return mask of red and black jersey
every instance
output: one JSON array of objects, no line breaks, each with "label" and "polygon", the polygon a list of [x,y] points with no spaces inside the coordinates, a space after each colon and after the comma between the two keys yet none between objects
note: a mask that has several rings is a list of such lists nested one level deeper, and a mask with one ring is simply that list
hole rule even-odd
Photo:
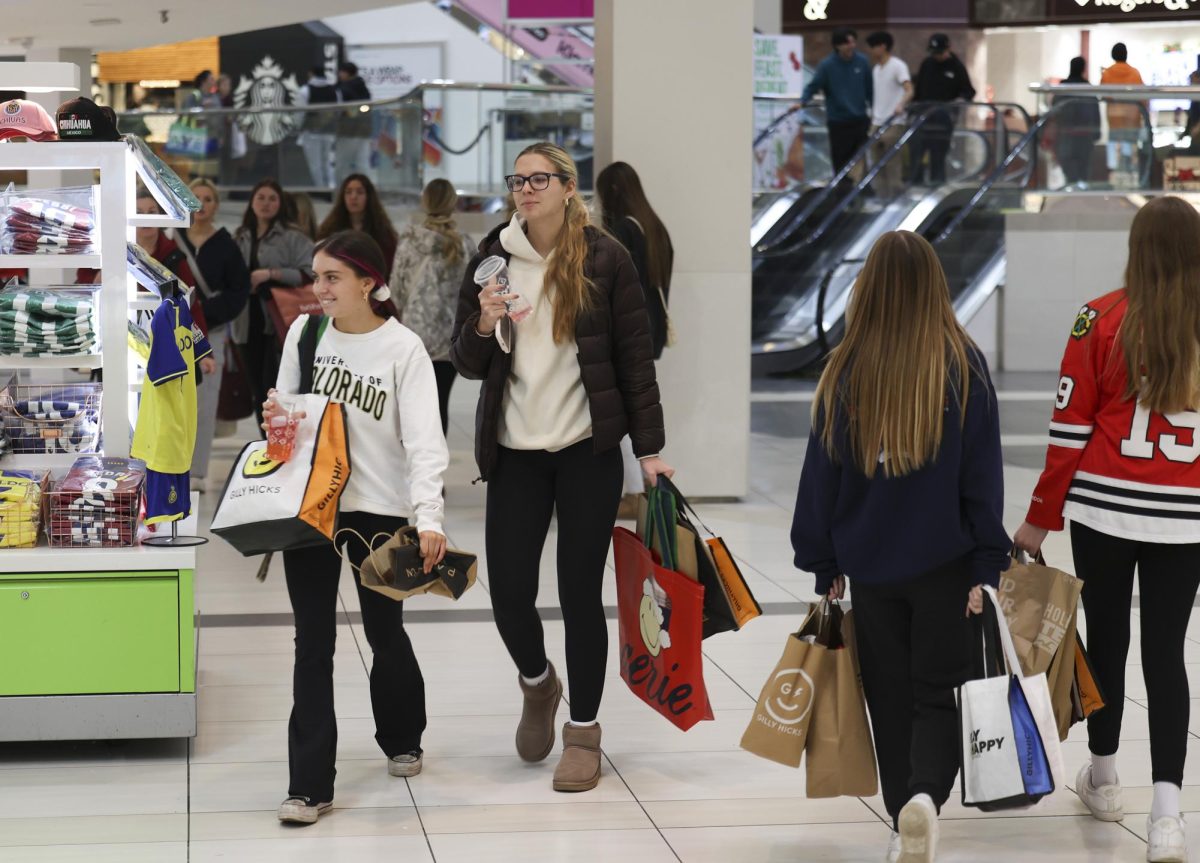
[{"label": "red and black jersey", "polygon": [[1026,521],[1049,530],[1062,530],[1065,517],[1111,535],[1134,540],[1165,543],[1200,543],[1200,413],[1189,411],[1167,415],[1153,413],[1126,395],[1128,376],[1119,334],[1128,303],[1124,289],[1084,304],[1074,323],[1063,359],[1045,467],[1032,498]]}]

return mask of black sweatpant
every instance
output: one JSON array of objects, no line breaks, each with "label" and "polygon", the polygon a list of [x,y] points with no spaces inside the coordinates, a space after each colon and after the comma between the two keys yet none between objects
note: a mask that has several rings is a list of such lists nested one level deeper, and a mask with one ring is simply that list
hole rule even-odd
[{"label": "black sweatpant", "polygon": [[440,414],[443,434],[448,431],[448,406],[451,390],[457,375],[457,371],[451,362],[447,360],[433,361],[433,365],[438,393]]},{"label": "black sweatpant", "polygon": [[275,335],[263,332],[266,320],[266,314],[261,301],[257,295],[252,295],[249,300],[249,329],[246,343],[239,346],[242,356],[249,387],[253,397],[256,416],[260,427],[263,421],[262,406],[270,389],[275,387],[279,370],[281,350]]},{"label": "black sweatpant", "polygon": [[859,149],[866,143],[870,127],[870,119],[865,117],[858,120],[831,122],[827,123],[832,168],[835,173],[851,161]]},{"label": "black sweatpant", "polygon": [[[337,735],[334,705],[333,666],[337,617],[337,591],[342,562],[332,543],[284,552],[286,581],[295,619],[294,702],[289,724],[289,796],[305,796],[316,802],[333,801]],[[365,634],[373,654],[369,685],[376,728],[376,741],[388,757],[420,749],[421,737],[426,725],[424,682],[408,636],[402,625],[403,604],[364,587],[355,575]],[[408,523],[405,518],[361,512],[342,513],[337,527],[354,529],[368,541],[378,532],[392,533]],[[365,546],[356,538],[344,534],[338,537],[355,567],[360,566],[367,554]]]},{"label": "black sweatpant", "polygon": [[1134,573],[1136,566],[1140,591],[1142,668],[1147,691],[1153,781],[1182,785],[1188,737],[1190,698],[1183,651],[1187,628],[1200,580],[1200,544],[1169,544],[1142,542],[1113,537],[1072,521],[1071,536],[1076,575],[1084,581],[1082,599],[1087,625],[1087,650],[1107,705],[1088,718],[1089,748],[1094,755],[1112,755],[1118,751],[1123,712]]},{"label": "black sweatpant", "polygon": [[953,127],[948,116],[944,121],[932,118],[917,133],[913,144],[910,180],[913,184],[924,185],[926,172],[923,159],[928,153],[928,169],[929,185],[936,186],[946,183],[946,161],[952,141]]},{"label": "black sweatpant", "polygon": [[601,597],[606,561],[623,485],[623,462],[619,446],[595,455],[591,438],[558,452],[513,450],[501,447],[487,489],[485,539],[491,597],[497,628],[521,675],[527,678],[539,677],[547,667],[543,628],[537,607],[541,557],[553,512],[557,514],[558,530],[557,563],[559,600],[564,620],[571,719],[580,722],[596,720],[602,696],[608,656],[608,631]]},{"label": "black sweatpant", "polygon": [[896,584],[868,584],[852,579],[854,624],[866,701],[871,718],[884,802],[888,813],[895,822],[902,807],[916,794],[927,793],[940,808],[950,796],[958,770],[959,733],[954,689],[969,678],[971,670],[971,625],[965,614],[972,580],[969,559],[961,558],[919,577]]}]

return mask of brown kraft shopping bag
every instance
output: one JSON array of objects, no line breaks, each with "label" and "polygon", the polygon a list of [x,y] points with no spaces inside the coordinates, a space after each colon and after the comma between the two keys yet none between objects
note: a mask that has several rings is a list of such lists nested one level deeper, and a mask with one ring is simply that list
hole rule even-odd
[{"label": "brown kraft shopping bag", "polygon": [[805,749],[816,689],[825,683],[824,675],[833,668],[827,661],[829,652],[825,646],[805,641],[802,633],[812,626],[822,604],[813,604],[799,632],[789,635],[782,656],[764,685],[750,722],[741,740],[740,747],[761,757],[792,767],[799,767]]},{"label": "brown kraft shopping bag", "polygon": [[1060,740],[1066,740],[1072,723],[1073,708],[1071,695],[1075,680],[1076,627],[1077,615],[1073,612],[1068,621],[1064,636],[1046,674],[1051,697],[1051,702]]},{"label": "brown kraft shopping bag", "polygon": [[1046,565],[1040,554],[1035,562],[1026,562],[1014,556],[1008,569],[1000,575],[998,592],[1001,605],[1025,676],[1047,672],[1061,645],[1067,640],[1068,627],[1074,616],[1082,588],[1082,581],[1070,574]]},{"label": "brown kraft shopping bag", "polygon": [[806,743],[806,793],[808,798],[825,798],[843,796],[869,797],[878,793],[877,765],[854,643],[853,612],[848,610],[842,619],[841,636],[845,648],[827,651],[827,661],[831,666],[825,683],[817,690]]}]

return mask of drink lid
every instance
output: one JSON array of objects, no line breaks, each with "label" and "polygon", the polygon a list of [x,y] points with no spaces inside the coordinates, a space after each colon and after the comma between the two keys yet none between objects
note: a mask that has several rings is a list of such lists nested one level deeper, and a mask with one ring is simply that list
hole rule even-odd
[{"label": "drink lid", "polygon": [[507,266],[505,259],[497,255],[492,255],[482,261],[476,269],[473,279],[476,284],[481,285],[487,282],[494,276]]}]

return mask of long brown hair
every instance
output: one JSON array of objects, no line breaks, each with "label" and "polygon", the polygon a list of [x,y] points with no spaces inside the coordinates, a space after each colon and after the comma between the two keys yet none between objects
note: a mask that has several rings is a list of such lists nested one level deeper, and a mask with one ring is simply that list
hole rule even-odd
[{"label": "long brown hair", "polygon": [[[545,285],[553,290],[553,339],[556,344],[561,344],[574,338],[576,320],[580,312],[591,308],[594,299],[592,295],[593,284],[584,272],[588,251],[588,240],[584,229],[590,222],[588,211],[576,193],[568,199],[564,221],[559,233],[544,279]],[[568,180],[558,180],[565,184],[572,183],[578,191],[578,172],[575,162],[565,150],[551,143],[541,142],[526,147],[517,158],[527,155],[540,155],[552,164],[555,172],[568,175]]]},{"label": "long brown hair", "polygon": [[665,294],[669,291],[673,262],[673,251],[668,232],[647,199],[638,175],[633,167],[619,160],[605,167],[596,178],[595,189],[602,208],[605,227],[612,233],[621,220],[631,216],[639,223],[646,236],[646,255],[648,287],[662,289]]},{"label": "long brown hair", "polygon": [[817,387],[812,420],[830,457],[837,459],[835,428],[844,421],[850,440],[849,460],[870,478],[881,464],[885,476],[894,477],[912,473],[935,459],[941,444],[948,388],[952,385],[964,416],[970,383],[969,348],[972,342],[954,315],[944,271],[930,244],[918,235],[904,230],[885,233],[874,246],[856,282],[847,313],[845,338],[832,353]]},{"label": "long brown hair", "polygon": [[1135,397],[1151,411],[1165,414],[1200,408],[1200,215],[1192,205],[1177,197],[1164,196],[1150,200],[1134,217],[1128,241],[1129,254],[1125,275],[1127,308],[1118,334],[1125,358],[1128,381],[1126,396]]},{"label": "long brown hair", "polygon": [[421,206],[425,216],[423,223],[424,227],[442,236],[443,256],[449,264],[457,264],[463,258],[463,235],[458,231],[454,217],[458,201],[458,195],[454,185],[444,178],[436,178],[428,183],[422,191]]},{"label": "long brown hair", "polygon": [[258,191],[263,188],[270,188],[277,194],[280,204],[276,215],[271,221],[268,230],[279,224],[286,227],[288,223],[287,218],[285,193],[279,182],[272,178],[266,178],[255,184],[250,193],[248,201],[238,233],[244,233],[254,237],[257,233],[257,219],[253,207],[253,200]]},{"label": "long brown hair", "polygon": [[362,230],[373,238],[382,247],[393,246],[398,235],[394,226],[383,207],[378,191],[370,179],[365,174],[355,173],[347,176],[339,186],[331,211],[321,223],[317,231],[317,239],[323,239],[341,231],[353,229],[350,215],[345,203],[345,191],[350,182],[359,182],[366,192],[366,206],[364,210]]}]

